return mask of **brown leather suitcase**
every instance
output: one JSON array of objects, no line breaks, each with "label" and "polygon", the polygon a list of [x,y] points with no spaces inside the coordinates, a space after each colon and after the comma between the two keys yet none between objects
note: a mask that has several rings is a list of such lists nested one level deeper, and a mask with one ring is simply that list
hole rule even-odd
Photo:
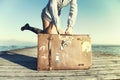
[{"label": "brown leather suitcase", "polygon": [[38,34],[38,57],[37,68],[38,72],[40,70],[74,70],[85,69],[89,69],[91,67],[92,63],[92,56],[91,41],[89,35],[65,35],[49,34]]}]

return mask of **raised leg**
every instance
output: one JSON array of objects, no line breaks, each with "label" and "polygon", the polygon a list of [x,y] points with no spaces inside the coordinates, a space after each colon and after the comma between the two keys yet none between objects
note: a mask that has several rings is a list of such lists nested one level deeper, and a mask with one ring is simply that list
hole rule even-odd
[{"label": "raised leg", "polygon": [[[43,30],[44,28],[45,33],[52,34],[57,34],[57,31],[55,25],[51,22],[49,22],[46,18],[42,17],[43,26]],[[62,29],[58,28],[58,30],[60,34],[64,34],[64,31]]]},{"label": "raised leg", "polygon": [[28,30],[33,32],[37,34],[40,33],[44,33],[44,31],[40,29],[33,27],[32,28],[29,24],[25,24],[22,28],[21,26],[21,31]]}]

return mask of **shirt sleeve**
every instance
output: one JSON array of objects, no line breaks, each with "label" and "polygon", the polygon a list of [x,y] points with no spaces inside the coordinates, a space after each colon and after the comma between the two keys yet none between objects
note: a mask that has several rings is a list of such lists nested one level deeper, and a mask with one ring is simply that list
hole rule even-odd
[{"label": "shirt sleeve", "polygon": [[75,23],[78,10],[77,5],[77,0],[71,0],[70,6],[70,10],[68,20],[68,25],[66,26],[70,27],[73,27]]},{"label": "shirt sleeve", "polygon": [[49,4],[49,8],[50,14],[52,18],[52,20],[54,24],[56,27],[60,27],[60,23],[58,14],[57,5],[57,0],[50,0]]}]

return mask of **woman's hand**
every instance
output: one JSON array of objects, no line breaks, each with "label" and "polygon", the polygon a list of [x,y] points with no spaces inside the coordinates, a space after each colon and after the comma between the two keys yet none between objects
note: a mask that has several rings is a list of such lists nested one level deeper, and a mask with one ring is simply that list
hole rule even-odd
[{"label": "woman's hand", "polygon": [[65,34],[65,33],[60,27],[58,30],[59,34]]},{"label": "woman's hand", "polygon": [[67,27],[66,32],[65,30],[65,34],[71,34],[72,32],[72,27]]}]

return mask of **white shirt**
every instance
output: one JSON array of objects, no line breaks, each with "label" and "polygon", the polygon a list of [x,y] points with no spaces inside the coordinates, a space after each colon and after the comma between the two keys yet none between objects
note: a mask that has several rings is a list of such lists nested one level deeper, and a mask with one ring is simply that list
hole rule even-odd
[{"label": "white shirt", "polygon": [[63,3],[62,0],[49,0],[49,1],[46,7],[43,9],[42,16],[48,19],[48,20],[53,22],[56,27],[60,27],[59,16],[61,12],[61,9],[69,4],[70,4],[70,8],[68,20],[68,25],[66,26],[71,27],[73,27],[75,23],[77,14],[77,0],[63,0]]}]

